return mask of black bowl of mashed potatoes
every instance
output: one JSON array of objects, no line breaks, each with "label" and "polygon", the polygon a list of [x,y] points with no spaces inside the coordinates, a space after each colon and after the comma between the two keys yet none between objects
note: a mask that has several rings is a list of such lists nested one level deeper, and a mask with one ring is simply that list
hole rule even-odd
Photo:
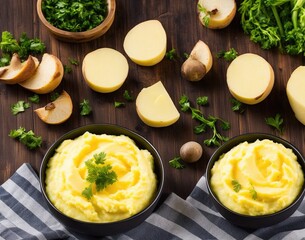
[{"label": "black bowl of mashed potatoes", "polygon": [[250,133],[237,136],[231,139],[216,150],[209,160],[206,171],[208,191],[215,206],[220,213],[230,222],[241,227],[252,229],[266,227],[279,223],[286,219],[294,213],[302,202],[305,192],[304,176],[305,170],[305,160],[303,156],[296,147],[289,142],[277,136],[263,133]]},{"label": "black bowl of mashed potatoes", "polygon": [[138,134],[121,126],[106,124],[92,124],[75,129],[65,134],[50,147],[43,159],[40,170],[40,182],[43,195],[52,214],[69,230],[83,234],[95,236],[101,236],[112,235],[127,231],[139,225],[153,212],[161,196],[164,183],[164,170],[161,158],[157,151],[150,142]]}]

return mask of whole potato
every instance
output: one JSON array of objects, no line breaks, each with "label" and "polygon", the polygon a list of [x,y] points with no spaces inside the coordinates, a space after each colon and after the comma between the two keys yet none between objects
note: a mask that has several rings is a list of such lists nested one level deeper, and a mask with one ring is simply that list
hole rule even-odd
[{"label": "whole potato", "polygon": [[180,149],[180,156],[183,161],[190,163],[198,161],[201,157],[203,152],[202,146],[198,143],[194,141],[189,141],[182,145]]}]

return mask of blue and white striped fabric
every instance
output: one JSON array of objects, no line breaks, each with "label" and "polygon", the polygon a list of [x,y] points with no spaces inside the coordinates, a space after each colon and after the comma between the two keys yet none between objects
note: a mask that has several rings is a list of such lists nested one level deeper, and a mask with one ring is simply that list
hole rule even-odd
[{"label": "blue and white striped fabric", "polygon": [[10,179],[5,182],[0,188],[0,239],[10,240],[27,239],[41,239],[45,240],[54,239],[117,239],[124,240],[139,239],[143,240],[184,239],[189,239],[193,240],[200,239],[245,239],[249,240],[256,239],[291,239],[295,240],[300,239],[305,239],[305,200],[301,205],[297,212],[287,220],[271,227],[250,231],[232,225],[223,218],[215,209],[209,199],[205,183],[205,177],[201,178],[191,194],[186,200],[182,199],[175,194],[171,194],[151,216],[143,223],[137,227],[123,234],[101,238],[90,238],[87,236],[82,236],[68,231],[50,214],[42,198],[40,190],[38,177],[29,164],[23,164]]}]

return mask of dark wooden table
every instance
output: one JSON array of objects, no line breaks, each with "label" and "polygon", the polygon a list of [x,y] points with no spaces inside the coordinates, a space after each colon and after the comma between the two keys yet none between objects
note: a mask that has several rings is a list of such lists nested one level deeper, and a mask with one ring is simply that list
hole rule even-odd
[{"label": "dark wooden table", "polygon": [[[179,154],[180,146],[187,141],[194,140],[200,143],[211,135],[210,131],[200,135],[195,135],[192,129],[197,124],[191,117],[189,113],[182,113],[178,122],[171,126],[164,128],[151,128],[142,123],[136,114],[134,102],[127,104],[125,108],[114,108],[114,101],[121,101],[124,90],[130,90],[133,96],[137,96],[141,89],[161,80],[178,108],[181,95],[186,94],[193,103],[198,96],[209,96],[209,106],[202,108],[205,114],[217,116],[227,120],[231,123],[231,130],[222,133],[230,137],[249,132],[261,132],[278,134],[265,123],[265,118],[280,113],[284,119],[285,129],[281,136],[294,144],[305,154],[305,148],[304,141],[305,127],[296,120],[288,102],[285,90],[287,81],[292,71],[304,62],[302,56],[293,57],[281,54],[276,51],[264,51],[249,40],[242,30],[238,14],[228,28],[220,30],[210,30],[203,27],[199,22],[196,11],[197,1],[181,0],[156,0],[152,1],[144,0],[118,0],[115,20],[109,31],[103,36],[96,40],[87,43],[73,44],[59,41],[49,34],[39,20],[36,11],[36,0],[1,0],[2,6],[0,10],[0,31],[8,31],[18,38],[25,31],[29,37],[39,37],[47,46],[46,51],[59,57],[64,64],[69,64],[69,58],[75,58],[81,63],[84,56],[89,52],[102,47],[108,47],[116,49],[125,54],[122,46],[124,37],[129,30],[138,23],[150,19],[157,19],[161,21],[167,33],[168,42],[167,49],[175,48],[180,57],[173,61],[165,59],[160,63],[152,67],[140,67],[129,60],[130,68],[128,78],[122,87],[114,93],[103,94],[92,91],[85,83],[81,73],[81,66],[73,66],[71,74],[65,74],[62,82],[57,90],[65,90],[71,95],[74,105],[74,110],[70,120],[60,125],[48,125],[42,122],[35,114],[33,110],[46,104],[50,99],[49,94],[41,95],[39,104],[32,104],[31,108],[15,116],[11,113],[10,106],[20,100],[25,100],[33,94],[17,85],[8,85],[0,84],[0,140],[0,183],[6,181],[22,163],[29,163],[37,170],[46,151],[56,139],[69,130],[91,123],[107,123],[118,124],[133,130],[146,137],[157,149],[163,159],[166,176],[165,193],[174,192],[182,197],[188,196],[198,180],[204,173],[209,158],[216,148],[209,148],[204,146],[204,153],[199,162],[187,165],[185,169],[177,170],[170,167],[168,161]],[[248,106],[244,114],[239,114],[232,111],[230,100],[231,96],[226,85],[226,70],[229,63],[215,57],[216,53],[222,50],[227,50],[231,47],[235,48],[240,54],[248,52],[256,53],[268,60],[275,70],[275,85],[269,97],[260,104]],[[208,44],[214,57],[213,67],[204,80],[196,83],[189,82],[181,78],[180,71],[184,52],[189,53],[199,38]],[[29,150],[18,142],[8,137],[9,131],[21,126],[33,131],[43,139],[43,146],[37,150]],[[86,117],[80,116],[79,109],[79,104],[83,98],[89,99],[93,109],[93,115]]]}]

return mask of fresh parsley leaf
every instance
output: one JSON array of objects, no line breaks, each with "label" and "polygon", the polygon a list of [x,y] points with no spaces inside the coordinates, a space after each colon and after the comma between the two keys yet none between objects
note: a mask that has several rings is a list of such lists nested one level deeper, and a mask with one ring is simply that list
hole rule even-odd
[{"label": "fresh parsley leaf", "polygon": [[21,60],[23,60],[27,59],[29,55],[43,53],[45,49],[45,45],[42,41],[37,38],[31,39],[24,33],[20,36],[19,41],[16,39],[14,37],[11,33],[7,31],[3,31],[1,35],[0,49],[1,49],[3,54],[1,58],[0,65],[0,66],[4,66],[9,65],[11,58],[14,53],[18,53],[19,56]]},{"label": "fresh parsley leaf", "polygon": [[233,182],[231,182],[233,187],[233,189],[235,192],[239,192],[240,191],[242,187],[240,183],[236,180],[235,179],[231,181]]},{"label": "fresh parsley leaf", "polygon": [[173,158],[173,159],[169,161],[169,165],[174,168],[178,169],[182,169],[186,166],[181,162],[181,158],[180,157],[177,157]]},{"label": "fresh parsley leaf", "polygon": [[208,104],[208,97],[206,96],[200,96],[202,97],[198,97],[196,100],[196,102],[199,106],[203,106]]},{"label": "fresh parsley leaf", "polygon": [[64,73],[68,74],[72,72],[72,70],[71,66],[67,65],[64,65]]},{"label": "fresh parsley leaf", "polygon": [[30,107],[30,104],[25,102],[26,101],[21,100],[11,106],[11,112],[15,115],[16,115],[21,112],[22,112],[26,111],[24,110]]},{"label": "fresh parsley leaf", "polygon": [[173,48],[172,49],[167,52],[166,51],[165,57],[170,60],[174,60],[177,56],[176,50],[177,49]]},{"label": "fresh parsley leaf", "polygon": [[125,103],[124,102],[120,102],[116,101],[114,103],[115,108],[124,107],[125,107]]},{"label": "fresh parsley leaf", "polygon": [[92,108],[91,108],[89,100],[85,99],[83,99],[83,100],[80,104],[80,115],[85,116],[89,115],[92,111]]},{"label": "fresh parsley leaf", "polygon": [[86,180],[91,184],[82,191],[82,195],[88,199],[90,199],[93,195],[93,189],[92,191],[93,184],[95,184],[96,190],[97,192],[102,190],[106,188],[107,186],[112,184],[117,181],[117,174],[112,170],[112,166],[108,164],[105,164],[106,156],[107,155],[103,152],[102,152],[98,154],[94,154],[93,158],[86,161],[85,164],[87,168],[88,172],[86,178]]},{"label": "fresh parsley leaf", "polygon": [[199,125],[194,127],[194,132],[195,134],[199,134],[203,132],[207,132],[206,131],[207,124],[206,123],[202,123]]},{"label": "fresh parsley leaf", "polygon": [[34,103],[39,103],[40,99],[38,94],[34,94],[33,96],[28,97],[29,101],[33,102]]},{"label": "fresh parsley leaf", "polygon": [[223,130],[227,130],[230,128],[230,124],[222,119],[217,117],[210,116],[207,118],[205,118],[202,112],[198,109],[191,107],[191,103],[186,95],[182,95],[179,101],[179,104],[182,112],[190,111],[193,119],[194,119],[200,122],[200,125],[199,125],[194,128],[194,132],[197,134],[203,132],[205,132],[207,127],[208,127],[212,130],[213,134],[211,138],[204,140],[204,144],[208,146],[220,146],[222,142],[226,142],[229,138],[222,135],[218,132],[216,124],[219,120],[221,122],[221,126]]},{"label": "fresh parsley leaf", "polygon": [[179,104],[181,108],[181,111],[185,112],[189,110],[190,107],[190,103],[188,97],[186,95],[182,95],[179,101]]},{"label": "fresh parsley leaf", "polygon": [[257,193],[253,186],[251,186],[253,187],[249,190],[251,195],[252,195],[252,199],[255,200],[257,199]]},{"label": "fresh parsley leaf", "polygon": [[197,5],[198,12],[203,13],[204,16],[203,16],[202,20],[204,24],[204,26],[208,26],[209,24],[210,19],[210,15],[208,13],[207,9],[204,7],[199,3]]},{"label": "fresh parsley leaf", "polygon": [[42,143],[41,137],[40,136],[36,136],[32,130],[31,130],[27,132],[25,128],[21,127],[19,129],[13,130],[10,131],[9,136],[12,138],[17,139],[23,144],[30,149],[34,149],[40,147]]},{"label": "fresh parsley leaf", "polygon": [[88,199],[88,200],[91,199],[92,195],[93,197],[92,184],[89,185],[89,186],[85,188],[82,192],[82,195]]},{"label": "fresh parsley leaf", "polygon": [[127,101],[133,101],[133,98],[128,90],[125,90],[123,94],[123,98]]},{"label": "fresh parsley leaf", "polygon": [[69,58],[70,65],[71,64],[75,66],[78,66],[79,65],[79,61],[75,59],[71,58]]},{"label": "fresh parsley leaf", "polygon": [[282,134],[283,132],[283,124],[284,120],[283,119],[279,113],[278,113],[274,116],[276,117],[269,117],[265,119],[265,122],[272,127],[273,127]]},{"label": "fresh parsley leaf", "polygon": [[231,109],[236,112],[243,113],[246,109],[246,108],[245,104],[242,103],[236,99],[235,98],[231,98],[231,101],[230,99],[232,106],[232,108]]},{"label": "fresh parsley leaf", "polygon": [[188,59],[189,58],[189,54],[185,52],[184,51],[183,55],[185,59]]},{"label": "fresh parsley leaf", "polygon": [[229,62],[230,61],[234,60],[238,55],[238,52],[233,48],[229,49],[231,50],[226,51],[224,50],[217,53],[216,56],[218,58],[222,58]]},{"label": "fresh parsley leaf", "polygon": [[104,163],[106,159],[106,153],[104,152],[102,152],[98,154],[94,154],[95,163],[98,164],[104,164]]},{"label": "fresh parsley leaf", "polygon": [[56,100],[60,95],[58,92],[52,92],[50,96],[50,99],[52,102]]}]

